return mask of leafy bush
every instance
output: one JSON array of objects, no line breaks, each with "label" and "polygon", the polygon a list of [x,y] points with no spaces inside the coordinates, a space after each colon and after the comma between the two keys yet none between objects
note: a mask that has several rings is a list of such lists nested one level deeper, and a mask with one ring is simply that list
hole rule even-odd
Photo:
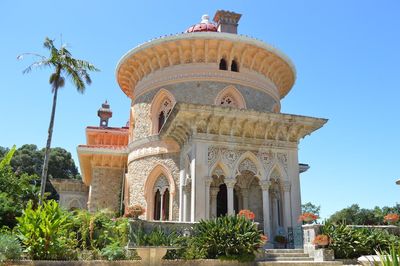
[{"label": "leafy bush", "polygon": [[223,216],[213,220],[201,220],[195,227],[195,238],[194,243],[199,251],[200,250],[204,249],[208,258],[214,259],[215,258],[232,260],[247,261],[255,260],[255,253],[259,247],[263,245],[262,235],[255,224],[251,221],[242,216]]},{"label": "leafy bush", "polygon": [[73,223],[73,230],[76,232],[78,241],[78,247],[82,249],[102,250],[109,245],[117,241],[121,247],[125,246],[128,241],[128,220],[125,218],[115,218],[113,213],[106,210],[103,210],[93,214],[83,210],[75,211]]},{"label": "leafy bush", "polygon": [[394,235],[389,234],[387,231],[380,229],[357,228],[348,226],[344,224],[335,225],[330,223],[326,223],[323,228],[323,233],[328,235],[331,240],[330,247],[334,250],[336,258],[343,259],[349,259],[356,258],[363,255],[374,254],[376,250],[388,251],[392,243],[400,243],[400,238]]},{"label": "leafy bush", "polygon": [[101,256],[106,258],[108,260],[121,260],[126,258],[126,250],[123,246],[122,248],[119,242],[113,242],[101,250]]},{"label": "leafy bush", "polygon": [[16,229],[17,235],[22,242],[26,251],[32,259],[59,260],[63,260],[76,259],[77,255],[74,249],[77,246],[76,235],[71,229],[71,225],[72,219],[70,214],[60,208],[57,202],[50,200],[52,201],[45,202],[35,210],[32,208],[32,204],[29,203],[22,216],[17,218],[18,222]]},{"label": "leafy bush", "polygon": [[6,260],[12,260],[21,259],[22,249],[21,245],[16,237],[10,234],[0,234],[0,262],[2,262]]},{"label": "leafy bush", "polygon": [[169,233],[165,232],[160,228],[162,227],[158,227],[149,233],[144,232],[142,229],[138,229],[136,232],[132,232],[132,244],[136,246],[174,246],[178,244],[179,240],[179,235],[174,232]]}]

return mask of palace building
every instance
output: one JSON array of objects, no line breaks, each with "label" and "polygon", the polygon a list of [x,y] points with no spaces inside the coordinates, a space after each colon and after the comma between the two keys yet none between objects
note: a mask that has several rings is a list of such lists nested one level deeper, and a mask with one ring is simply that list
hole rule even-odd
[{"label": "palace building", "polygon": [[137,46],[122,56],[116,67],[116,78],[120,88],[131,100],[131,106],[126,108],[130,116],[128,125],[119,128],[107,126],[112,113],[107,101],[98,111],[101,125],[86,127],[87,144],[77,147],[83,181],[81,185],[56,183],[63,206],[87,208],[91,211],[106,208],[117,211],[129,205],[140,204],[147,210],[141,219],[184,222],[194,222],[227,214],[234,214],[245,208],[255,212],[255,220],[268,236],[272,237],[296,226],[298,217],[301,213],[300,172],[307,170],[308,166],[298,162],[298,147],[300,139],[323,126],[327,119],[280,113],[282,99],[289,93],[296,79],[295,67],[288,57],[275,48],[261,41],[237,33],[240,14],[219,10],[211,22],[207,14],[202,17],[201,22],[190,27],[183,33],[157,38]]}]

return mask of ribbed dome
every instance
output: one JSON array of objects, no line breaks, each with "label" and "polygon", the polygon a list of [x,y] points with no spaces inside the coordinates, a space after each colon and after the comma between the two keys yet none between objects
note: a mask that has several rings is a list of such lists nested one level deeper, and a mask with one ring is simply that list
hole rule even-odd
[{"label": "ribbed dome", "polygon": [[190,27],[185,31],[185,33],[198,32],[217,32],[217,26],[209,21],[209,16],[207,15],[203,15],[201,19],[201,22]]}]

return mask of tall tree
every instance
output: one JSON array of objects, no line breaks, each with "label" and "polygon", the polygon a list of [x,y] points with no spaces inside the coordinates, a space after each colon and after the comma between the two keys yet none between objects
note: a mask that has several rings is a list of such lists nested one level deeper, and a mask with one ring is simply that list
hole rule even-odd
[{"label": "tall tree", "polygon": [[58,89],[64,87],[65,81],[65,77],[69,78],[73,83],[78,92],[83,93],[85,89],[85,85],[91,85],[91,79],[88,71],[100,71],[92,64],[83,60],[73,58],[71,54],[65,45],[61,45],[60,49],[57,49],[54,44],[54,41],[46,37],[43,46],[50,51],[50,55],[47,57],[34,53],[26,53],[18,56],[18,59],[22,59],[23,55],[31,55],[40,59],[27,67],[23,72],[24,74],[30,72],[33,68],[40,67],[48,67],[52,69],[53,73],[50,75],[49,82],[51,86],[53,95],[53,100],[50,120],[46,145],[43,165],[41,177],[41,186],[39,203],[40,205],[43,201],[47,176],[49,158],[54,122]]}]

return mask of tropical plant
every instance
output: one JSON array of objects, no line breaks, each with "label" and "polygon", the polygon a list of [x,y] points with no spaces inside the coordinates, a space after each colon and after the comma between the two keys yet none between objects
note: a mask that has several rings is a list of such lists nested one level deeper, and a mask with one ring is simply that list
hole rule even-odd
[{"label": "tropical plant", "polygon": [[162,230],[161,227],[157,227],[150,232],[151,233],[146,233],[143,229],[139,228],[131,233],[131,241],[134,246],[175,246],[178,242],[179,235],[177,233],[173,232],[167,232]]},{"label": "tropical plant", "polygon": [[18,57],[20,59],[25,55],[32,55],[40,59],[38,61],[34,62],[25,69],[23,73],[29,73],[33,68],[40,67],[50,67],[54,72],[50,75],[49,82],[52,88],[53,97],[53,101],[49,126],[42,171],[41,178],[41,186],[39,204],[42,204],[44,196],[45,188],[47,177],[48,166],[50,151],[54,122],[57,99],[58,90],[64,86],[65,82],[65,77],[69,78],[79,92],[83,93],[85,89],[85,84],[91,85],[91,79],[88,71],[98,71],[98,69],[92,64],[86,61],[73,58],[71,54],[64,44],[59,50],[54,46],[54,41],[46,37],[43,46],[50,51],[49,57],[47,57],[33,53],[27,53],[23,54]]},{"label": "tropical plant", "polygon": [[262,237],[261,231],[258,230],[256,224],[242,216],[223,216],[213,220],[201,220],[195,227],[195,242],[199,249],[204,248],[207,254],[207,258],[216,259],[214,258],[245,261],[249,261],[254,260],[256,251],[264,244]]},{"label": "tropical plant", "polygon": [[16,260],[21,258],[22,250],[21,244],[20,243],[16,237],[10,234],[6,234],[2,233],[0,235],[0,262],[3,262],[7,260]]},{"label": "tropical plant", "polygon": [[389,251],[376,251],[377,255],[379,255],[380,261],[382,266],[399,266],[400,264],[400,245],[397,246],[393,245],[392,244]]},{"label": "tropical plant", "polygon": [[390,234],[386,230],[378,229],[372,229],[351,227],[344,224],[338,224],[326,223],[323,228],[323,234],[329,235],[330,241],[329,247],[334,250],[336,259],[352,259],[364,255],[373,254],[377,250],[388,251],[392,243],[400,243],[400,237]]},{"label": "tropical plant", "polygon": [[45,202],[36,209],[33,209],[30,202],[21,217],[17,218],[18,224],[15,229],[18,237],[24,245],[25,250],[32,259],[45,259],[49,260],[62,259],[75,259],[77,255],[74,249],[77,245],[76,234],[71,230],[72,220],[70,213],[60,208],[57,202],[50,200],[52,201]]}]

